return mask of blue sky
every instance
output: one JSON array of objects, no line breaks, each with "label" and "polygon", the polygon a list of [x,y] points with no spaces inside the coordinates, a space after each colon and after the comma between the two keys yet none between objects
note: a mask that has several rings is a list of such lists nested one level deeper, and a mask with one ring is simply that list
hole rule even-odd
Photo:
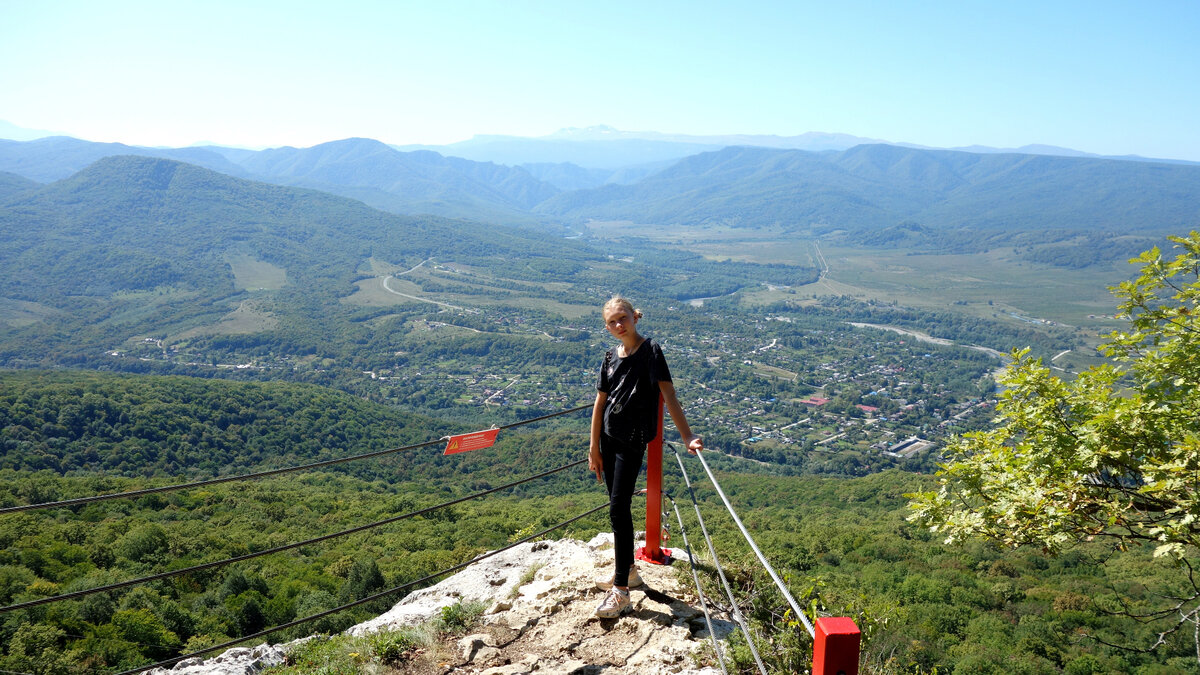
[{"label": "blue sky", "polygon": [[814,130],[935,146],[1052,144],[1097,153],[1200,160],[1200,2],[1054,2],[555,2],[426,0],[422,2],[184,2],[0,1],[0,120],[93,140],[176,146],[205,141],[254,147],[313,144],[357,135],[394,143],[451,143],[479,134],[544,135],[564,127],[606,124],[625,130],[699,134],[799,134]]}]

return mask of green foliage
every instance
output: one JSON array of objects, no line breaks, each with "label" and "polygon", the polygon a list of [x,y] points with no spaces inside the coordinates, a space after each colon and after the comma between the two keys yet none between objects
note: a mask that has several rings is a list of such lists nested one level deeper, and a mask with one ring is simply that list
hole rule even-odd
[{"label": "green foliage", "polygon": [[[106,374],[10,372],[0,374],[0,468],[56,471],[113,471],[144,476],[186,473],[214,473],[227,467],[247,468],[269,462],[277,466],[389,448],[427,439],[450,426],[385,408],[312,385],[234,383],[178,377],[117,377]],[[151,546],[144,533],[131,533],[116,543],[117,553],[136,560],[152,551],[131,549],[136,538],[141,546]],[[48,484],[35,481],[19,488],[30,502],[54,499]]]},{"label": "green foliage", "polygon": [[66,636],[63,630],[43,624],[25,624],[16,630],[7,649],[7,656],[0,659],[3,669],[14,672],[26,672],[38,675],[55,675],[72,672],[72,666],[79,655],[65,652],[62,648]]},{"label": "green foliage", "polygon": [[383,576],[374,560],[366,559],[358,559],[349,571],[346,581],[339,593],[339,602],[343,604],[369,596],[386,588],[386,584]]},{"label": "green foliage", "polygon": [[[1102,539],[1118,550],[1152,542],[1155,556],[1169,556],[1190,572],[1189,562],[1200,550],[1200,271],[1200,232],[1171,239],[1183,252],[1168,261],[1156,247],[1140,256],[1141,275],[1114,290],[1121,300],[1120,315],[1131,323],[1128,330],[1114,332],[1102,349],[1116,364],[1093,367],[1071,382],[1062,381],[1024,351],[1015,351],[1013,365],[999,381],[1008,388],[1001,396],[998,425],[994,429],[967,434],[947,450],[951,460],[940,473],[940,490],[914,494],[912,518],[928,524],[949,542],[979,535],[1012,547],[1031,544],[1054,554],[1087,540]],[[1140,609],[1155,618],[1193,623],[1200,614],[1200,592],[1185,580],[1175,594],[1181,601],[1164,609]]]},{"label": "green foliage", "polygon": [[1032,543],[1054,553],[1090,536],[1111,538],[1118,547],[1145,540],[1158,543],[1156,554],[1182,558],[1188,549],[1200,545],[1200,501],[1197,478],[1200,467],[1200,432],[1195,423],[1200,403],[1200,318],[1195,310],[1200,299],[1200,233],[1174,239],[1186,252],[1166,262],[1156,248],[1141,256],[1142,274],[1116,291],[1124,299],[1120,314],[1131,321],[1131,331],[1114,333],[1103,349],[1117,365],[1093,367],[1071,382],[1062,381],[1024,351],[1015,352],[1013,365],[999,382],[1007,387],[998,406],[1000,425],[992,430],[969,433],[950,450],[953,461],[944,468],[941,491],[918,496],[914,518],[929,522],[953,540],[970,535],[984,535],[1012,546]]},{"label": "green foliage", "polygon": [[383,667],[403,668],[414,655],[417,649],[429,647],[434,636],[426,625],[418,627],[379,631],[360,637],[341,635],[327,637],[319,636],[308,640],[292,649],[287,655],[285,664],[265,670],[266,675],[308,675],[312,673],[357,675],[364,672],[392,672],[379,669]]},{"label": "green foliage", "polygon": [[[1132,607],[1148,606],[1177,587],[1172,569],[1142,550],[1112,553],[1093,542],[1060,559],[1049,559],[1031,550],[1004,551],[973,541],[950,547],[906,519],[904,492],[931,487],[933,478],[892,471],[852,480],[805,477],[771,477],[718,473],[723,488],[809,618],[841,616],[852,617],[862,632],[862,672],[876,675],[969,672],[1057,673],[1073,659],[1091,653],[1112,672],[1133,672],[1195,654],[1189,636],[1174,636],[1154,655],[1112,646],[1120,640],[1139,645],[1153,642],[1162,626],[1112,614],[1091,601],[1113,603],[1118,588]],[[756,645],[772,672],[803,672],[812,642],[795,634],[799,629],[787,606],[725,513],[720,498],[698,485],[700,507],[733,591],[756,636]],[[709,603],[725,601],[711,564],[702,554],[702,580]],[[740,673],[755,671],[748,649],[734,649]],[[684,516],[690,537],[699,527]],[[800,561],[805,569],[794,568],[790,561]]]},{"label": "green foliage", "polygon": [[267,670],[274,675],[303,675],[311,673],[319,673],[323,675],[358,675],[360,652],[354,651],[355,647],[350,639],[340,637],[315,637],[291,650],[287,656],[285,665]]},{"label": "green foliage", "polygon": [[149,524],[135,529],[120,538],[116,543],[116,552],[121,556],[135,562],[155,562],[158,554],[164,552],[167,546],[167,535],[162,528],[154,524]]},{"label": "green foliage", "polygon": [[[233,565],[4,616],[10,623],[0,623],[0,644],[12,644],[16,629],[27,623],[63,630],[56,653],[87,653],[95,668],[134,667],[162,658],[199,649],[320,612],[461,563],[486,549],[502,546],[510,533],[531,522],[547,525],[589,506],[572,497],[544,497],[540,494],[597,490],[581,471],[531,483],[527,489],[454,506],[454,516],[410,518],[379,529]],[[161,500],[107,501],[77,510],[51,510],[9,515],[0,520],[0,583],[4,605],[238,555],[360,525],[421,508],[479,489],[479,482],[513,479],[516,453],[458,457],[439,478],[387,483],[335,474],[284,475],[256,482],[221,485],[168,495]],[[404,595],[399,594],[297,626],[271,638],[282,641],[318,633],[337,633],[376,614]],[[65,496],[98,492],[95,476],[56,477],[49,485]],[[447,614],[446,629],[468,626],[477,615],[476,608],[458,607]],[[121,491],[140,486],[131,479],[109,477],[101,483],[103,491]],[[4,473],[4,485],[24,485],[38,475],[9,470]],[[545,435],[527,439],[538,455],[547,455]],[[285,519],[274,518],[262,505],[287,504]],[[30,648],[18,654],[0,652],[0,658],[32,659]],[[430,476],[439,473],[436,463],[421,460],[407,467],[424,464]],[[109,557],[91,554],[113,548],[123,553]],[[598,527],[599,515],[581,527]],[[125,556],[126,547],[146,554]],[[476,466],[483,459],[494,465],[486,469]],[[442,458],[435,449],[427,458]]]},{"label": "green foliage", "polygon": [[120,639],[144,648],[144,653],[153,658],[164,658],[180,647],[181,643],[177,635],[167,629],[157,615],[146,609],[135,609],[133,610],[120,610],[112,616],[111,623]]},{"label": "green foliage", "polygon": [[[975,545],[948,547],[904,520],[902,493],[930,487],[932,478],[892,470],[859,479],[717,474],[742,517],[807,612],[852,617],[864,632],[864,661],[873,673],[949,672],[958,662],[990,663],[1003,654],[1015,664],[1044,658],[1058,667],[1088,652],[1108,663],[1122,652],[1073,638],[1077,631],[1142,639],[1154,630],[1105,614],[1091,599],[1107,603],[1112,586],[1123,590],[1131,602],[1147,603],[1169,588],[1169,568],[1135,550],[1098,561],[1095,543],[1072,556],[1049,560],[1028,550],[1006,553]],[[505,543],[510,535],[531,523],[549,525],[604,499],[593,479],[578,485],[562,476],[549,480],[572,485],[566,496],[500,495],[457,505],[455,519],[415,518],[355,536],[76,602],[57,603],[2,630],[0,642],[7,645],[22,623],[61,630],[54,653],[88,654],[97,669],[132,668],[154,661],[163,644],[183,653],[233,639],[259,625],[267,627],[336,607],[353,576],[371,588],[374,566],[390,586],[413,580]],[[80,545],[85,551],[151,523],[163,529],[179,557],[164,565],[186,566],[357,525],[439,501],[475,479],[460,472],[457,484],[420,480],[387,484],[346,475],[316,473],[200,489],[163,504],[106,502],[89,511],[32,512],[0,519],[0,562],[8,560],[14,602],[32,598],[38,584],[53,583],[66,592],[161,570],[120,556],[104,571],[87,562],[58,567],[60,557],[73,558],[69,548],[57,547],[86,514],[98,515]],[[758,567],[712,490],[697,486],[701,507],[728,574],[760,640],[759,647],[774,664],[802,664],[809,649],[781,598]],[[410,653],[413,643],[404,637],[388,648],[346,642],[340,637],[313,645],[342,645],[337,654],[289,672],[313,672],[320,667],[362,667]],[[334,634],[373,615],[373,609],[359,608],[301,625],[271,639],[282,641],[318,633]],[[466,631],[481,608],[450,606],[438,622],[442,631]],[[1171,643],[1161,658],[1126,659],[1127,672],[1189,654],[1185,644]],[[586,538],[606,526],[602,512],[576,526],[576,537]],[[78,494],[93,478],[61,477],[55,483],[64,494]],[[275,521],[258,506],[279,501],[292,504],[287,519]],[[44,579],[22,564],[25,552],[43,552],[39,569],[56,576]],[[505,456],[475,455],[470,462],[494,462],[511,477],[514,464]],[[679,476],[669,474],[666,485],[680,495]],[[131,479],[112,479],[113,490],[134,486]],[[3,480],[20,483],[30,474],[11,472]],[[709,587],[708,598],[723,599],[723,592]],[[689,537],[700,529],[688,522]]]},{"label": "green foliage", "polygon": [[408,652],[422,644],[415,630],[402,630],[382,631],[373,633],[367,637],[371,654],[385,665],[397,664],[403,660]]},{"label": "green foliage", "polygon": [[441,609],[439,618],[435,623],[436,628],[441,632],[453,634],[462,634],[472,628],[482,615],[486,607],[480,602],[457,602]]}]

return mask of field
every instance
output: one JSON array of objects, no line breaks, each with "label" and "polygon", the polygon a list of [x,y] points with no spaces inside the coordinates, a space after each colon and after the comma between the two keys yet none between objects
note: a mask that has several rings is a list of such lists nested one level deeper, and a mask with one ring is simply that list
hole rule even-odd
[{"label": "field", "polygon": [[[410,303],[422,302],[421,298],[412,295],[420,292],[420,288],[409,282],[390,277],[376,277],[355,282],[358,291],[342,299],[347,303],[364,306],[389,306]],[[383,286],[386,280],[387,286]]]},{"label": "field", "polygon": [[225,256],[225,261],[229,264],[235,279],[235,284],[239,289],[248,290],[277,290],[287,285],[287,277],[286,270],[267,262],[259,260],[252,256],[244,253],[230,253]]},{"label": "field", "polygon": [[[785,300],[807,299],[815,303],[823,296],[839,295],[930,310],[947,310],[1017,325],[1033,327],[1055,324],[1077,329],[1090,346],[1122,324],[1111,317],[1118,305],[1109,288],[1134,275],[1136,268],[1124,262],[1069,269],[1019,260],[1010,248],[975,254],[941,254],[909,249],[864,248],[833,245],[775,228],[750,230],[725,227],[649,227],[628,222],[592,222],[588,228],[593,235],[616,242],[635,237],[657,244],[678,246],[711,259],[810,266],[826,269],[818,283],[788,288],[761,286],[739,292],[743,306],[755,307]],[[1094,355],[1074,353],[1070,356],[1078,366],[1096,361]]]},{"label": "field", "polygon": [[30,325],[58,313],[58,310],[37,303],[6,298],[0,298],[0,323],[14,328]]},{"label": "field", "polygon": [[1014,260],[1005,250],[966,255],[929,254],[900,250],[838,248],[820,245],[829,270],[822,282],[796,290],[800,292],[848,292],[877,300],[928,308],[953,306],[956,311],[987,317],[1028,322],[1043,320],[1087,328],[1113,327],[1112,321],[1102,317],[1113,314],[1116,302],[1107,288],[1132,275],[1132,267],[1124,263],[1072,270]]},{"label": "field", "polygon": [[278,325],[278,320],[269,313],[256,305],[253,301],[248,300],[240,303],[236,309],[222,317],[220,321],[213,325],[195,328],[181,333],[172,339],[183,340],[197,335],[214,334],[234,335],[241,334],[250,334],[273,329]]},{"label": "field", "polygon": [[477,307],[506,306],[544,310],[573,320],[595,313],[595,307],[561,302],[546,296],[572,288],[569,283],[536,284],[516,279],[506,279],[477,268],[455,264],[424,264],[392,275],[381,271],[392,267],[372,258],[369,268],[380,276],[356,282],[357,291],[342,300],[351,304],[367,306],[389,306],[412,303],[425,303],[435,307],[470,310]]}]

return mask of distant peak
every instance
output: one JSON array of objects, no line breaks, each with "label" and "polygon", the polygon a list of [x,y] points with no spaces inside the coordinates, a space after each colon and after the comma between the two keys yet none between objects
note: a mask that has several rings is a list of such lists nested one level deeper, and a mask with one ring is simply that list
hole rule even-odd
[{"label": "distant peak", "polygon": [[582,128],[576,127],[566,127],[544,137],[550,139],[581,139],[585,140],[604,139],[626,136],[628,132],[623,132],[609,125],[597,125]]},{"label": "distant peak", "polygon": [[205,169],[167,158],[136,155],[112,155],[98,159],[72,176],[59,182],[64,186],[69,185],[76,189],[89,186],[120,186],[127,188],[147,189],[155,191],[168,189],[179,172],[205,172]]},{"label": "distant peak", "polygon": [[315,148],[328,147],[368,147],[391,148],[386,144],[378,140],[362,137],[349,137],[351,138],[342,139],[319,144],[311,147]]},{"label": "distant peak", "polygon": [[65,135],[60,132],[56,132],[44,130],[24,128],[4,120],[0,120],[0,139],[20,141],[28,141],[35,140],[40,138]]}]

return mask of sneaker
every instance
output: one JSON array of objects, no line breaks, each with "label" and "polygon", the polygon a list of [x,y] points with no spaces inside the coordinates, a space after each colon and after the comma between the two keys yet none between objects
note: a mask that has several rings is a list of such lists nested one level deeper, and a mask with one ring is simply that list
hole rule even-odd
[{"label": "sneaker", "polygon": [[603,600],[594,612],[595,616],[602,619],[607,619],[618,618],[623,614],[632,610],[630,596],[628,592],[613,588],[608,592]]},{"label": "sneaker", "polygon": [[[638,573],[636,567],[631,567],[628,575],[627,586],[631,588],[643,585],[643,582]],[[614,585],[615,575],[604,579],[597,580],[595,584],[596,588],[602,590],[610,590]]]}]

